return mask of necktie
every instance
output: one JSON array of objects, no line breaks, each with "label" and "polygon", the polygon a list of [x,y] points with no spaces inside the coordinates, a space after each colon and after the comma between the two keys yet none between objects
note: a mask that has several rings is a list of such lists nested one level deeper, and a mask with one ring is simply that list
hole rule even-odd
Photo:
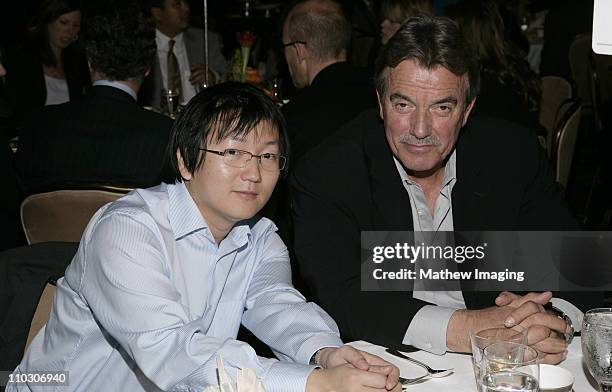
[{"label": "necktie", "polygon": [[175,41],[170,39],[169,44],[167,59],[168,82],[167,85],[168,89],[173,89],[179,91],[179,100],[181,93],[181,77],[177,58],[174,53],[174,47]]}]

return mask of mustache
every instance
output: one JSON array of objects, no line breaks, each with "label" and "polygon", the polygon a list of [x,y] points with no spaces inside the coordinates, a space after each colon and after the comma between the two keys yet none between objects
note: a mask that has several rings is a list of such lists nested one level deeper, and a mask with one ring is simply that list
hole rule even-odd
[{"label": "mustache", "polygon": [[436,147],[441,145],[440,139],[436,136],[432,134],[424,138],[419,138],[409,133],[403,133],[398,137],[398,142],[406,144],[417,145],[431,145]]}]

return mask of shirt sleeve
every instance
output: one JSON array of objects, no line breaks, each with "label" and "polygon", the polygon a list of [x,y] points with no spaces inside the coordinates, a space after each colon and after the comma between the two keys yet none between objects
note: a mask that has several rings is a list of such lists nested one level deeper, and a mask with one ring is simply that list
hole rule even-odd
[{"label": "shirt sleeve", "polygon": [[[180,300],[180,294],[172,284],[169,259],[161,235],[149,216],[113,213],[102,218],[92,230],[84,251],[87,259],[79,286],[79,291],[105,334],[123,354],[127,361],[161,389],[169,391],[200,391],[209,385],[217,385],[216,366],[216,355],[220,354],[229,373],[233,378],[237,368],[252,368],[267,385],[285,385],[284,390],[303,391],[307,378],[314,366],[281,363],[277,360],[258,357],[248,344],[232,339],[217,338],[206,335],[206,328],[201,319],[191,320]],[[267,389],[271,391],[281,390],[276,387]]]},{"label": "shirt sleeve", "polygon": [[244,326],[272,348],[277,356],[285,361],[307,364],[314,353],[324,347],[337,347],[342,345],[337,325],[331,317],[317,305],[311,302],[306,302],[305,298],[291,285],[291,269],[289,261],[288,251],[280,238],[276,233],[272,233],[266,239],[261,253],[265,256],[258,263],[247,292],[246,309],[242,321]]},{"label": "shirt sleeve", "polygon": [[452,315],[457,309],[433,305],[425,305],[415,315],[410,323],[402,342],[403,344],[410,345],[429,352],[440,355],[444,354],[447,350],[446,341],[446,334],[449,321]]}]

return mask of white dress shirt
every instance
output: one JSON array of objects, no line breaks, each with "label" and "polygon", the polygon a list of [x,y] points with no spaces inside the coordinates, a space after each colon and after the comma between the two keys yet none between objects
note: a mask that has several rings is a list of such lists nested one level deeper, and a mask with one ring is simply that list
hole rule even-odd
[{"label": "white dress shirt", "polygon": [[[401,343],[409,345],[437,354],[443,354],[447,351],[446,340],[446,334],[449,321],[453,313],[458,309],[465,309],[466,305],[461,290],[450,290],[446,291],[413,291],[413,297],[433,304],[423,306],[414,316]],[[439,231],[450,232],[454,231],[452,207],[452,189],[457,181],[456,174],[456,151],[454,151],[445,165],[442,186],[434,207],[434,215],[430,213],[427,200],[421,187],[409,177],[401,163],[394,157],[395,164],[410,199],[414,231]],[[560,298],[553,298],[551,302],[570,317],[576,330],[580,330],[583,315],[581,311],[572,304]]]},{"label": "white dress shirt", "polygon": [[[181,33],[172,38],[175,42],[173,50],[178,62],[181,80],[181,93],[182,100],[181,104],[186,104],[196,93],[195,87],[190,83],[189,79],[191,75],[191,68],[188,56],[183,37],[183,33]],[[162,85],[165,90],[167,87],[168,76],[167,65],[167,59],[169,47],[169,41],[172,39],[156,29],[156,42],[162,80]]]},{"label": "white dress shirt", "polygon": [[69,101],[69,91],[66,79],[62,79],[56,78],[46,75],[44,75],[45,84],[46,88],[46,97],[45,106],[61,104]]},{"label": "white dress shirt", "polygon": [[[35,338],[15,373],[39,370],[69,372],[69,385],[61,391],[201,391],[208,385],[217,384],[216,355],[220,354],[230,375],[235,378],[237,368],[252,368],[262,380],[267,391],[304,391],[307,378],[314,367],[308,365],[309,359],[320,348],[342,345],[336,324],[320,307],[305,300],[291,285],[291,273],[287,250],[277,233],[275,225],[266,218],[237,224],[218,246],[184,184],[180,183],[135,191],[99,210],[87,226],[78,250],[64,277],[59,280],[50,320]],[[282,361],[258,357],[250,346],[235,339],[241,323],[272,348]],[[42,386],[9,385],[7,391],[41,391]]]}]

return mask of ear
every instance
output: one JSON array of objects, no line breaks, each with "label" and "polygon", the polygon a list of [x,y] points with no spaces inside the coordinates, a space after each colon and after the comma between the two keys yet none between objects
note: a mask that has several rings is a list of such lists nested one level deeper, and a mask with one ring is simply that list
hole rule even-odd
[{"label": "ear", "polygon": [[297,53],[297,57],[299,61],[300,62],[304,62],[307,58],[308,50],[305,44],[298,43],[294,45],[293,45]]},{"label": "ear", "polygon": [[150,11],[155,21],[155,22],[159,22],[162,18],[162,9],[155,7],[151,7]]},{"label": "ear", "polygon": [[380,95],[379,91],[377,89],[376,91],[377,98],[379,109],[379,116],[383,119],[384,119],[383,104],[382,99],[383,99]]},{"label": "ear", "polygon": [[464,125],[466,124],[470,113],[473,108],[477,98],[476,97],[472,99],[472,100],[467,106],[464,113],[463,117],[462,126],[466,126]]},{"label": "ear", "polygon": [[186,167],[182,156],[179,149],[177,149],[176,153],[176,157],[178,162],[179,170],[180,173],[182,178],[186,181],[190,181],[192,178],[192,174]]}]

